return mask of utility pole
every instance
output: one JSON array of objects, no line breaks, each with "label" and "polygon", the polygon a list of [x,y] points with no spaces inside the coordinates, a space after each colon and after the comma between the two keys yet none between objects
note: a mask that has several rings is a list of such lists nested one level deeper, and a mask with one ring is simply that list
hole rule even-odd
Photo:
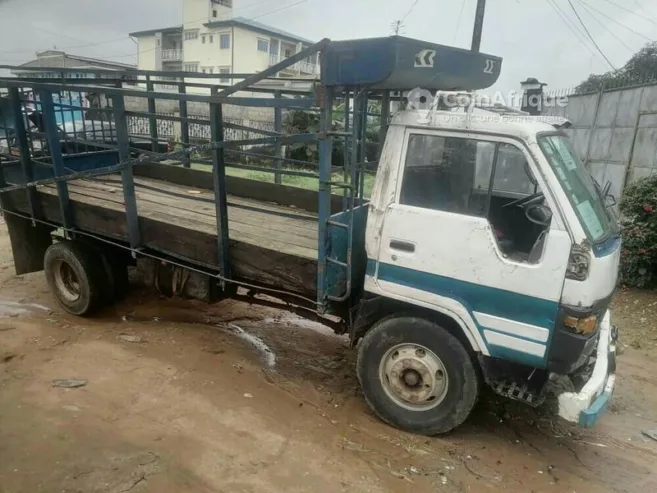
[{"label": "utility pole", "polygon": [[483,27],[484,17],[485,12],[486,0],[477,0],[477,5],[475,17],[475,21],[472,40],[472,45],[471,50],[475,52],[479,52],[480,50],[481,40]]}]

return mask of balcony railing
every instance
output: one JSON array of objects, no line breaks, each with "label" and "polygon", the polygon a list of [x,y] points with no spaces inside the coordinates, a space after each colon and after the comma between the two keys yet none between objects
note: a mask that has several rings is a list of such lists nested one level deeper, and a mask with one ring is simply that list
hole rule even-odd
[{"label": "balcony railing", "polygon": [[183,61],[183,49],[162,49],[161,59],[164,61]]},{"label": "balcony railing", "polygon": [[[300,61],[282,70],[282,72],[292,72],[296,74],[319,74],[319,69],[318,65],[304,61]],[[284,58],[279,60],[279,56],[277,55],[270,54],[269,59],[269,66],[272,66],[284,60]]]}]

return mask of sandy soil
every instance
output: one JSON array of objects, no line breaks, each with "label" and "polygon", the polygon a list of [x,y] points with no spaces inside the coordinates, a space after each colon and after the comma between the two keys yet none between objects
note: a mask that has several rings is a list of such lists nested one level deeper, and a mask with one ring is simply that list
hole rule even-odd
[{"label": "sandy soil", "polygon": [[[527,407],[486,395],[467,424],[445,437],[429,439],[396,431],[377,420],[363,402],[354,373],[354,356],[346,341],[323,327],[279,312],[228,301],[211,306],[138,292],[91,320],[65,315],[50,294],[41,273],[15,277],[6,232],[1,225],[0,246],[0,493],[107,492],[352,492],[413,491],[480,492],[657,492],[657,442],[642,435],[642,430],[657,428],[657,328],[653,314],[657,309],[657,294],[623,291],[616,301],[616,320],[627,347],[619,362],[619,382],[611,410],[594,430],[577,429]],[[84,387],[69,389],[52,386],[55,379],[86,379]]]}]

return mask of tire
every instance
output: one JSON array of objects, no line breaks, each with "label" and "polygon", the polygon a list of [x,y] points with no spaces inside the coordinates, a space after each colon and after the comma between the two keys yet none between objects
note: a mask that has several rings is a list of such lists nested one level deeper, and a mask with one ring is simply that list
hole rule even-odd
[{"label": "tire", "polygon": [[112,250],[107,250],[95,243],[79,239],[78,243],[83,245],[83,248],[94,251],[102,263],[105,282],[103,283],[104,289],[103,297],[108,303],[112,301],[118,301],[126,297],[129,287],[129,279],[127,267],[122,254]]},{"label": "tire", "polygon": [[457,338],[439,325],[421,318],[409,317],[390,317],[379,322],[365,335],[360,345],[357,365],[358,377],[367,403],[380,419],[391,425],[406,431],[431,436],[446,433],[462,424],[467,418],[477,402],[481,385],[479,372],[469,354]]},{"label": "tire", "polygon": [[48,284],[61,306],[71,314],[82,316],[88,316],[93,314],[103,307],[107,300],[108,280],[105,274],[102,259],[94,249],[83,243],[75,241],[64,241],[51,245],[46,251],[44,259],[44,269]]}]

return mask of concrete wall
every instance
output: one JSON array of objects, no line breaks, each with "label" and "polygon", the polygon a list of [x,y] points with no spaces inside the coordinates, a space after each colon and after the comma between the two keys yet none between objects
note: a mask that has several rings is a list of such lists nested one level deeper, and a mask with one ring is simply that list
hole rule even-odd
[{"label": "concrete wall", "polygon": [[202,25],[210,20],[211,16],[210,0],[183,0],[183,21],[184,29],[198,29],[203,27]]},{"label": "concrete wall", "polygon": [[237,27],[234,30],[235,51],[234,70],[235,73],[253,73],[261,71],[269,67],[269,51],[263,52],[257,50],[257,39],[270,40],[269,36]]},{"label": "concrete wall", "polygon": [[[250,107],[231,105],[223,105],[223,113],[226,118],[242,119],[246,119],[263,122],[273,122],[274,118],[274,112],[273,108]],[[130,111],[148,112],[148,103],[146,98],[131,96],[126,96],[125,101],[126,109]],[[179,115],[179,102],[174,100],[156,100],[156,112],[166,114]],[[200,116],[204,118],[209,118],[209,105],[206,103],[189,102],[187,110],[189,116]],[[263,97],[263,94],[259,93],[244,92],[236,94],[236,96],[259,97]]]},{"label": "concrete wall", "polygon": [[156,45],[156,36],[144,36],[138,38],[138,45],[139,49],[138,60],[138,68],[142,70],[158,70],[157,65],[157,57],[159,50]]},{"label": "concrete wall", "polygon": [[639,87],[607,91],[603,93],[570,96],[567,106],[545,108],[543,114],[567,117],[573,124],[573,128],[567,130],[577,151],[598,182],[604,185],[609,180],[612,184],[611,193],[618,197],[626,185],[657,172],[657,84]]}]

